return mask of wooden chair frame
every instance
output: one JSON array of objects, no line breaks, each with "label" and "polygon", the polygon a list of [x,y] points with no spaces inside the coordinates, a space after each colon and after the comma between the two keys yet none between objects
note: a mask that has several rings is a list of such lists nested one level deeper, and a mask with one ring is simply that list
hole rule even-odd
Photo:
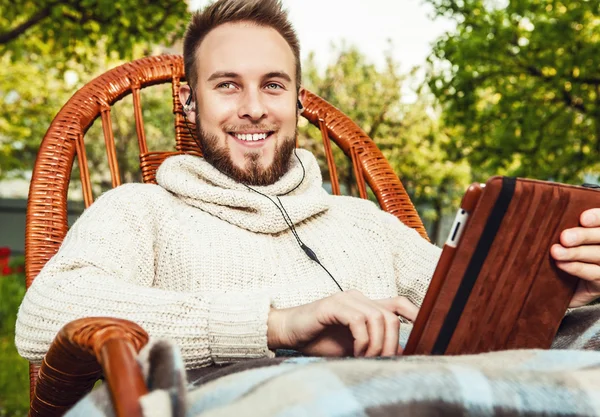
[{"label": "wooden chair frame", "polygon": [[[140,59],[111,70],[93,80],[76,92],[55,117],[40,146],[30,185],[26,226],[26,282],[29,287],[44,265],[57,251],[67,232],[67,192],[74,161],[76,157],[80,170],[84,202],[86,207],[94,202],[84,143],[85,134],[95,120],[101,117],[113,187],[121,184],[110,117],[111,106],[128,94],[132,94],[143,181],[153,183],[156,169],[167,156],[182,153],[202,154],[184,123],[183,108],[178,96],[180,83],[184,78],[183,59],[178,55],[164,55]],[[60,416],[93,387],[95,381],[103,374],[110,390],[118,417],[142,415],[137,398],[147,391],[134,355],[147,343],[148,336],[140,327],[128,321],[109,318],[84,318],[67,324],[58,335],[40,367],[30,366],[31,407],[30,416]],[[374,142],[352,120],[317,95],[307,92],[302,115],[321,130],[334,195],[340,192],[330,141],[334,141],[351,160],[360,196],[367,198],[366,183],[371,187],[381,207],[427,238],[423,225],[402,184]],[[167,82],[172,84],[173,110],[175,117],[175,132],[176,152],[150,152],[147,147],[141,108],[140,89]]]}]

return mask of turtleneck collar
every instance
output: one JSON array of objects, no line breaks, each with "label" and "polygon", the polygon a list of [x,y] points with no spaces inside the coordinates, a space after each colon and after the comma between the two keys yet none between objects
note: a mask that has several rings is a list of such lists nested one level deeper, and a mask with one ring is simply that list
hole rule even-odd
[{"label": "turtleneck collar", "polygon": [[[245,185],[235,181],[217,170],[202,158],[190,155],[177,155],[166,159],[159,168],[156,175],[157,183],[189,204],[230,223],[253,232],[274,234],[289,229],[282,214],[275,204],[266,197],[248,189]],[[276,183],[266,186],[250,187],[268,196],[277,204],[277,195],[294,225],[328,210],[327,193],[322,187],[322,179],[318,163],[311,153],[301,149],[296,149],[297,154],[303,164],[292,154],[289,170]]]}]

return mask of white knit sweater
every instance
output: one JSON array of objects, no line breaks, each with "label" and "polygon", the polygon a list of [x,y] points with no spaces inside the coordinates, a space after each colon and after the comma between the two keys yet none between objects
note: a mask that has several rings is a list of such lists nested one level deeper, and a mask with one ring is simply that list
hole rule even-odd
[{"label": "white knit sweater", "polygon": [[[35,363],[39,363],[59,329],[71,320],[88,316],[112,316],[131,320],[142,326],[152,337],[171,339],[181,347],[187,368],[272,355],[267,346],[267,318],[270,307],[282,308],[309,303],[340,291],[330,277],[301,250],[279,211],[271,201],[221,174],[201,158],[183,155],[169,158],[160,167],[156,177],[159,185],[127,184],[106,193],[87,209],[70,230],[59,251],[47,264],[28,291],[19,311],[16,328],[16,344],[21,355]],[[344,289],[357,289],[373,299],[403,295],[420,305],[441,250],[426,241],[391,215],[380,210],[371,202],[355,198],[331,196],[324,191],[318,164],[310,152],[297,150],[307,174],[294,157],[290,170],[275,184],[257,189],[268,195],[279,196],[300,237],[315,253]]]}]

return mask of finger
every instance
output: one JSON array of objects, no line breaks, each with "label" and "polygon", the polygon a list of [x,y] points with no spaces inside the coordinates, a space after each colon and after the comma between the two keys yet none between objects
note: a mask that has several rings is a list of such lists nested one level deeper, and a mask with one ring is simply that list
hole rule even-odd
[{"label": "finger", "polygon": [[368,333],[368,342],[366,350],[355,350],[355,356],[362,356],[369,357],[380,356],[384,346],[386,322],[384,314],[385,310],[376,303],[357,290],[353,289],[340,294],[340,299],[343,304],[347,304],[349,308],[353,308],[361,312],[364,315],[355,319],[360,321],[363,316],[366,324]]},{"label": "finger", "polygon": [[[345,291],[345,296],[340,296],[340,301],[362,312],[366,318],[367,328],[369,339],[366,351],[356,351],[354,355],[370,357],[385,355],[386,356],[392,356],[396,354],[399,337],[399,322],[395,311],[398,307],[392,304],[397,304],[396,298],[387,300],[391,307],[386,308],[383,304],[370,299],[358,291],[354,290]],[[413,304],[405,300],[409,307]]]},{"label": "finger", "polygon": [[[379,316],[373,316],[374,320],[370,320],[369,333],[370,340],[369,343],[369,348],[365,354],[366,357],[379,356],[395,356],[399,340],[399,331],[400,323],[396,314],[392,309],[385,307],[382,303],[371,300],[361,294],[363,302],[377,309],[382,320],[379,323]],[[393,304],[394,299],[390,299],[388,303]]]},{"label": "finger", "polygon": [[348,297],[343,295],[345,293],[340,293],[338,300],[332,313],[335,323],[347,327],[350,331],[354,340],[353,345],[353,352],[355,357],[362,356],[368,348],[369,342],[369,334],[367,326],[367,316],[360,308],[356,308],[356,302],[348,301]]},{"label": "finger", "polygon": [[580,262],[566,261],[568,262],[558,261],[556,263],[557,267],[566,272],[581,279],[588,281],[600,281],[600,266],[595,264]]},{"label": "finger", "polygon": [[369,336],[367,326],[367,318],[365,313],[355,306],[363,304],[361,300],[357,301],[352,295],[359,292],[354,290],[350,290],[342,293],[338,293],[332,296],[319,301],[320,310],[319,315],[319,321],[326,326],[331,326],[340,325],[349,329],[353,339],[353,352],[355,356],[362,356],[367,349],[369,342]]},{"label": "finger", "polygon": [[560,242],[563,246],[568,247],[572,247],[585,244],[600,244],[600,227],[575,227],[563,231],[560,236]]},{"label": "finger", "polygon": [[393,298],[377,300],[375,301],[391,312],[397,315],[399,315],[413,321],[415,320],[419,310],[419,308],[412,303],[408,298],[401,296],[393,297]]},{"label": "finger", "polygon": [[396,315],[384,309],[385,323],[385,336],[383,348],[380,356],[395,356],[399,345],[399,341],[400,321]]},{"label": "finger", "polygon": [[[395,356],[399,342],[399,334],[400,324],[397,315],[371,301],[376,308],[378,309],[380,316],[368,316],[369,343],[369,347],[365,354],[366,357],[381,356]],[[381,322],[379,319],[381,316]]]},{"label": "finger", "polygon": [[570,248],[566,248],[560,244],[556,244],[551,247],[551,254],[554,259],[558,261],[574,261],[597,264],[600,264],[600,245],[584,245]]},{"label": "finger", "polygon": [[382,356],[384,349],[391,356],[395,350],[395,345],[391,347],[393,343],[398,344],[397,330],[395,336],[394,332],[394,322],[398,321],[397,317],[378,303],[370,299],[361,293],[355,290],[348,293],[349,298],[345,298],[344,301],[350,303],[350,305],[359,310],[365,315],[367,323],[367,328],[369,337],[368,346],[366,351],[357,353],[360,356],[371,357]]},{"label": "finger", "polygon": [[369,336],[366,321],[366,317],[360,311],[356,311],[348,320],[345,324],[350,330],[352,334],[354,341],[353,348],[354,346],[354,356],[356,357],[363,356],[364,352],[368,349],[369,341]]},{"label": "finger", "polygon": [[576,290],[569,304],[569,308],[579,307],[587,304],[599,298],[600,294],[600,282],[592,282],[583,280],[579,280]]},{"label": "finger", "polygon": [[362,306],[367,312],[367,326],[369,337],[368,347],[364,354],[365,357],[371,357],[380,356],[384,347],[384,343],[386,326],[386,322],[383,310],[369,306]]},{"label": "finger", "polygon": [[592,208],[594,209],[589,209],[583,212],[580,217],[580,222],[582,226],[587,227],[600,227],[600,208]]}]

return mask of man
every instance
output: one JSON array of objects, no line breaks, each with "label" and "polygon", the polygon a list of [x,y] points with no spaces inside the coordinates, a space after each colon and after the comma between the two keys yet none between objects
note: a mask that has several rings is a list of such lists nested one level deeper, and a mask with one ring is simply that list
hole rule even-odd
[{"label": "man", "polygon": [[[190,87],[180,89],[189,121],[195,120],[205,159],[185,155],[168,158],[157,172],[157,185],[131,184],[118,187],[99,198],[70,230],[59,252],[48,262],[27,293],[18,315],[16,341],[20,353],[32,362],[40,362],[61,325],[84,316],[115,316],[138,322],[152,337],[173,339],[181,349],[188,369],[243,359],[273,356],[274,349],[290,347],[310,355],[392,356],[398,353],[399,316],[414,320],[441,251],[389,214],[380,211],[369,201],[327,195],[322,188],[319,168],[313,156],[304,150],[293,152],[302,93],[298,40],[277,0],[221,0],[194,16],[186,34],[184,49],[186,74]],[[600,209],[583,212],[580,227],[565,231],[552,253],[561,269],[583,278],[571,305],[582,305],[596,299],[600,292]]]}]

